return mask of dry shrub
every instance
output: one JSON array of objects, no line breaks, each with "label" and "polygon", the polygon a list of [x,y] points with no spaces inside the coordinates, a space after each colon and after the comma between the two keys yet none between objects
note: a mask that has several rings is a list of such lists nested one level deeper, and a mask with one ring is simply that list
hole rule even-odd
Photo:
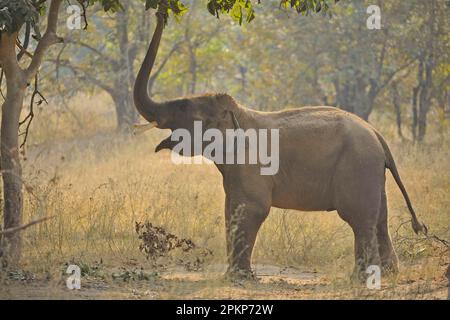
[{"label": "dry shrub", "polygon": [[[188,271],[195,271],[202,270],[209,257],[213,255],[213,253],[210,249],[199,247],[190,239],[179,238],[175,235],[168,232],[162,227],[158,227],[149,222],[142,223],[136,222],[135,227],[138,237],[141,241],[139,248],[141,252],[143,252],[147,259],[152,263],[153,267],[159,268],[163,268],[167,267],[167,263],[174,260],[176,264],[181,265]],[[166,264],[162,263],[162,257]]]}]

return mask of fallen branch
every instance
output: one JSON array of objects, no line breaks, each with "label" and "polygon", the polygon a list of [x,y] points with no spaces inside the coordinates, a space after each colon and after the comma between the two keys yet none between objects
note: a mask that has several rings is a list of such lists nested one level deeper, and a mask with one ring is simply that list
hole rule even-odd
[{"label": "fallen branch", "polygon": [[401,222],[394,233],[395,237],[398,242],[410,241],[413,240],[419,242],[431,241],[439,244],[445,248],[445,251],[450,251],[450,241],[447,240],[443,238],[441,238],[434,234],[429,233],[429,232],[422,237],[408,238],[409,237],[400,236],[399,233],[400,230],[405,224],[410,223],[410,219],[405,221]]},{"label": "fallen branch", "polygon": [[435,235],[427,235],[426,238],[430,240],[434,240],[440,243],[446,247],[447,247],[448,250],[450,250],[450,242],[446,240]]},{"label": "fallen branch", "polygon": [[50,217],[46,217],[39,219],[35,220],[27,224],[21,226],[15,227],[0,231],[0,235],[5,235],[15,233],[21,231],[30,227],[34,225],[45,221],[51,219],[55,217],[56,216],[48,216]]}]

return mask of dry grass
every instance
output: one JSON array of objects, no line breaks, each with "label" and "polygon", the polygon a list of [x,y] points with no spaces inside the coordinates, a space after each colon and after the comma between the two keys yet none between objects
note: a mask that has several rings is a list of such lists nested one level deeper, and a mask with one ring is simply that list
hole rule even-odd
[{"label": "dry grass", "polygon": [[[295,272],[272,271],[257,284],[231,285],[220,281],[219,270],[225,261],[223,205],[224,197],[219,172],[211,165],[173,165],[168,152],[153,153],[154,147],[166,133],[153,131],[142,136],[118,136],[111,130],[114,120],[106,98],[99,101],[82,97],[76,102],[81,106],[74,109],[86,127],[80,130],[68,114],[59,116],[50,109],[37,117],[32,129],[33,146],[29,148],[24,167],[26,183],[25,222],[48,213],[57,217],[24,232],[24,272],[2,275],[0,297],[17,298],[31,297],[46,298],[260,298],[345,298],[445,298],[447,291],[444,270],[450,256],[439,244],[416,237],[408,225],[400,224],[410,218],[403,199],[390,174],[388,178],[388,196],[390,215],[390,227],[401,263],[401,272],[398,278],[385,278],[382,291],[368,291],[354,286],[347,280],[353,264],[353,238],[350,228],[334,213],[310,213],[273,209],[259,234],[253,262],[262,265],[258,272],[263,275],[265,266],[291,267]],[[388,137],[400,171],[417,212],[434,234],[449,239],[450,147],[442,141],[420,148],[394,140],[394,127],[385,127],[383,117],[375,117],[374,123]],[[189,273],[171,269],[156,274],[139,249],[139,240],[134,229],[136,221],[149,221],[215,252],[205,272]],[[64,288],[65,266],[72,262],[84,266],[83,290],[73,293]]]}]

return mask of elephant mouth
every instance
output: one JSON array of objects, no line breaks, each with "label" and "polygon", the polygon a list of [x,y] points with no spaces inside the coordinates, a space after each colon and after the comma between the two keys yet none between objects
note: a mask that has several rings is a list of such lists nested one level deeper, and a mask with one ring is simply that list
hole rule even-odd
[{"label": "elephant mouth", "polygon": [[172,141],[172,135],[169,135],[168,137],[164,139],[157,145],[155,149],[155,153],[159,152],[160,151],[165,149],[172,150],[172,149],[176,144],[176,142]]}]

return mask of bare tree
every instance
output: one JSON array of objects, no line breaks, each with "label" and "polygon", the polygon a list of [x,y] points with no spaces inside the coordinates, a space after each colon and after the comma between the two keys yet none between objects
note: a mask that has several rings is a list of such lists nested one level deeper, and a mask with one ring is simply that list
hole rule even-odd
[{"label": "bare tree", "polygon": [[[26,90],[31,81],[36,78],[45,54],[50,46],[63,41],[56,35],[59,10],[62,0],[52,0],[47,15],[47,27],[45,33],[38,42],[36,49],[28,66],[24,69],[19,63],[16,51],[16,45],[19,31],[11,32],[0,32],[0,64],[5,76],[7,89],[5,100],[2,107],[1,134],[1,145],[0,149],[1,155],[1,169],[3,180],[4,206],[4,229],[18,228],[22,223],[22,209],[23,205],[22,184],[22,171],[19,154],[19,123]],[[1,250],[11,264],[17,264],[21,254],[21,239],[18,232],[4,234]]]}]

